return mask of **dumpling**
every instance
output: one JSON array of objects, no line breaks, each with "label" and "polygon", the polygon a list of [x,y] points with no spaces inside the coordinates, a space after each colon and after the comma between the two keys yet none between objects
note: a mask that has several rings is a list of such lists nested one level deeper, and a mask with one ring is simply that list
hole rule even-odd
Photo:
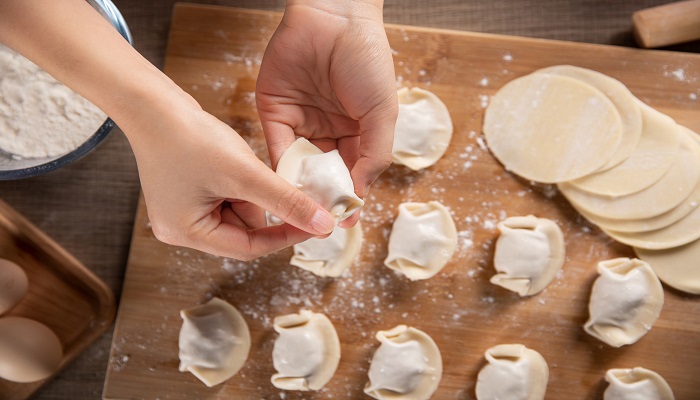
[{"label": "dumpling", "polygon": [[499,223],[498,227],[501,233],[495,245],[494,267],[499,273],[491,278],[490,282],[517,293],[521,296],[527,296],[536,294],[543,290],[551,281],[564,264],[565,254],[564,236],[557,224],[550,220],[529,215],[524,217],[511,217]]},{"label": "dumpling", "polygon": [[279,389],[304,391],[321,389],[334,375],[340,360],[340,343],[335,328],[331,322],[324,314],[316,313],[306,310],[302,310],[297,314],[291,314],[275,318],[274,328],[279,335],[274,344],[273,353],[273,364],[277,372],[271,379],[272,384]]},{"label": "dumpling", "polygon": [[634,343],[649,331],[660,314],[664,299],[663,289],[659,280],[647,262],[638,259],[616,258],[598,263],[597,270],[600,275],[593,284],[589,305],[589,319],[584,326],[586,332],[613,347],[617,347]]},{"label": "dumpling", "polygon": [[311,238],[304,242],[294,245],[294,254],[290,260],[290,264],[309,271],[319,276],[326,277],[338,277],[351,265],[361,248],[363,237],[361,225],[359,221],[353,228],[347,229],[336,227],[329,237],[321,239],[317,238]]},{"label": "dumpling", "polygon": [[456,249],[457,241],[457,234],[454,222],[448,210],[440,203],[436,201],[431,201],[427,203],[402,203],[399,207],[399,214],[393,225],[389,240],[388,256],[384,262],[387,267],[402,273],[411,280],[427,279],[437,274],[446,264],[450,260]]},{"label": "dumpling", "polygon": [[421,400],[428,399],[436,390],[439,385],[442,375],[442,360],[440,352],[437,346],[430,336],[420,330],[402,325],[387,331],[379,331],[375,337],[381,342],[380,347],[376,350],[372,359],[368,375],[369,381],[364,390],[366,394],[376,399],[407,400]]},{"label": "dumpling", "polygon": [[355,194],[353,182],[347,167],[336,149],[325,154],[320,149],[304,138],[299,138],[282,154],[277,167],[277,174],[309,196],[333,215],[340,221],[344,220],[356,212],[364,205],[364,201]]},{"label": "dumpling", "polygon": [[549,370],[546,361],[538,352],[528,348],[521,344],[503,344],[488,349],[485,353],[485,357],[488,363],[481,369],[477,377],[476,396],[478,400],[540,400],[544,399],[549,377]]},{"label": "dumpling", "polygon": [[251,340],[248,327],[242,316],[235,307],[223,300],[215,297],[205,304],[180,311],[183,322],[179,336],[179,347],[180,371],[189,371],[209,387],[217,385],[232,377],[239,371],[247,359],[251,344]]},{"label": "dumpling", "polygon": [[398,90],[399,111],[395,129],[392,156],[394,163],[404,165],[413,170],[420,170],[435,164],[444,154],[449,145],[453,131],[453,127],[449,111],[443,102],[434,93],[415,87],[410,89],[402,88]]},{"label": "dumpling", "polygon": [[671,388],[667,382],[656,372],[639,367],[631,369],[611,369],[606,372],[605,378],[609,385],[604,393],[603,400],[674,400],[675,398]]}]

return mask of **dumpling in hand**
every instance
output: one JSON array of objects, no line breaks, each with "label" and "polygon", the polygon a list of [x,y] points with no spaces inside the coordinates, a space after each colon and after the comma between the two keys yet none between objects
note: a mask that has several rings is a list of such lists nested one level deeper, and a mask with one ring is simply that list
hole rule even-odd
[{"label": "dumpling in hand", "polygon": [[306,310],[302,310],[297,314],[291,314],[275,318],[274,328],[279,335],[274,344],[273,353],[273,364],[277,372],[271,379],[273,385],[279,389],[304,391],[321,389],[334,375],[340,360],[340,343],[335,328],[331,322],[324,314],[316,313]]},{"label": "dumpling in hand", "polygon": [[246,361],[250,349],[251,341],[249,330],[247,324],[237,309],[227,302],[215,297],[205,304],[182,310],[180,314],[183,320],[183,324],[180,331],[179,344],[180,371],[189,371],[209,387],[217,385],[227,380],[237,373]]},{"label": "dumpling in hand", "polygon": [[298,138],[282,155],[277,166],[277,174],[306,194],[327,210],[340,221],[349,217],[357,211],[364,205],[364,201],[355,194],[353,182],[348,169],[337,150],[325,153],[305,138]]},{"label": "dumpling in hand", "polygon": [[437,390],[442,376],[442,360],[440,352],[432,338],[425,333],[417,329],[403,325],[399,325],[389,331],[380,331],[375,335],[382,345],[374,352],[369,371],[369,381],[364,390],[367,395],[380,400],[427,400]]},{"label": "dumpling in hand", "polygon": [[618,258],[599,262],[597,268],[599,275],[593,285],[589,302],[589,319],[584,326],[586,332],[613,347],[618,347],[634,343],[649,331],[659,316],[663,305],[664,299],[663,289],[659,280],[649,265],[642,260],[625,258]]},{"label": "dumpling in hand", "polygon": [[290,264],[309,271],[319,276],[326,277],[338,277],[351,265],[361,248],[363,237],[361,225],[359,221],[353,228],[347,229],[336,227],[329,237],[321,239],[319,238],[313,238],[309,239],[304,242],[294,245],[294,254],[290,260]]},{"label": "dumpling in hand", "polygon": [[603,400],[674,400],[675,398],[671,388],[667,382],[656,372],[639,367],[631,369],[611,369],[606,372],[605,378],[609,385],[604,393]]},{"label": "dumpling in hand", "polygon": [[484,353],[488,364],[484,366],[478,374],[476,388],[476,396],[478,400],[544,400],[549,377],[549,370],[546,361],[539,353],[520,344],[505,344],[490,348]]},{"label": "dumpling in hand", "polygon": [[517,293],[521,296],[527,296],[536,294],[543,290],[551,281],[562,267],[565,259],[565,249],[563,233],[556,223],[546,218],[540,218],[530,215],[511,217],[499,223],[498,227],[501,233],[496,243],[494,259],[494,266],[498,273],[491,278],[490,282]]},{"label": "dumpling in hand", "polygon": [[411,280],[427,279],[435,275],[444,267],[454,254],[457,243],[457,234],[454,222],[447,208],[437,201],[433,201],[426,203],[404,203],[399,206],[399,214],[393,225],[389,240],[389,251],[384,263],[387,267],[402,273]]}]

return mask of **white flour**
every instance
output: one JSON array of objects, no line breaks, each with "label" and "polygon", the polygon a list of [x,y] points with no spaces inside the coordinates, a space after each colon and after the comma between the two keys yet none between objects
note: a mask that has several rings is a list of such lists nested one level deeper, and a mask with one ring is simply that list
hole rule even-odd
[{"label": "white flour", "polygon": [[87,140],[105,121],[106,115],[98,108],[56,80],[37,66],[9,48],[0,45],[0,149],[22,158],[37,158],[58,156],[74,149]]}]

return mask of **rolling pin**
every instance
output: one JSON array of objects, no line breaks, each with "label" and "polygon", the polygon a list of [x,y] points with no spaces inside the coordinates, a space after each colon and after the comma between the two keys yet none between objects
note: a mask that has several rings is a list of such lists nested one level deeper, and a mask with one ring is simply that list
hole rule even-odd
[{"label": "rolling pin", "polygon": [[632,18],[636,40],[640,46],[647,48],[660,47],[700,39],[700,0],[688,0],[659,6],[638,11],[633,14]]}]

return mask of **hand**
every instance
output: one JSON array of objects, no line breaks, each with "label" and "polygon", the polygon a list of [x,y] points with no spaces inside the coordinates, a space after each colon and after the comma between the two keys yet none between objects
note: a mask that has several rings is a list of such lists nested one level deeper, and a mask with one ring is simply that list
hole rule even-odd
[{"label": "hand", "polygon": [[[180,98],[147,113],[151,117],[129,120],[122,126],[129,136],[137,161],[144,194],[154,235],[161,241],[202,250],[213,254],[247,260],[287,247],[313,237],[331,232],[334,226],[334,218],[308,197],[279,177],[256,157],[245,141],[228,126],[199,108],[196,102],[173,84],[171,90],[180,92]],[[281,217],[287,224],[266,228],[264,208]],[[169,99],[177,98],[176,94],[170,93]]]},{"label": "hand", "polygon": [[[256,98],[259,113],[274,169],[281,155],[295,140],[295,135],[306,137],[324,151],[337,149],[350,170],[358,196],[365,197],[371,183],[390,165],[394,128],[398,111],[395,78],[391,53],[383,25],[381,2],[363,0],[303,1],[289,0],[283,19],[267,47],[257,81]],[[340,225],[347,227],[354,225],[360,217],[358,212]]]}]

